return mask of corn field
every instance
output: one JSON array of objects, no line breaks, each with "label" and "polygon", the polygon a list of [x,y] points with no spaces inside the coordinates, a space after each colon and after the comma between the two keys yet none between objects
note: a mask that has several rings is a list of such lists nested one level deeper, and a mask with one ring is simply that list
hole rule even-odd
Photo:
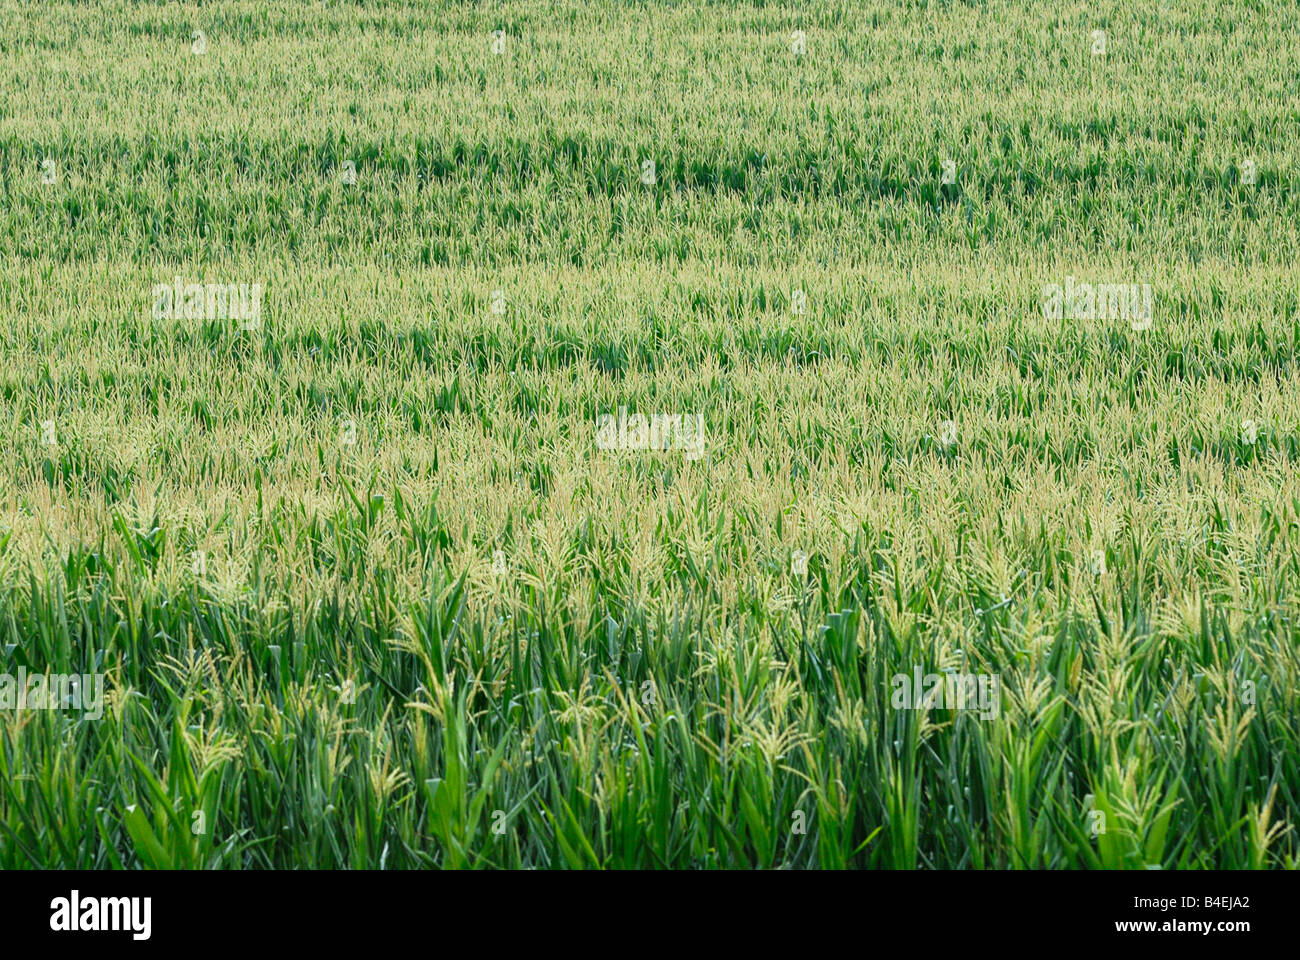
[{"label": "corn field", "polygon": [[68,2],[0,6],[0,868],[1277,869],[1300,864],[1300,43],[1300,8],[1281,0],[1053,5],[1039,2],[739,3]]}]

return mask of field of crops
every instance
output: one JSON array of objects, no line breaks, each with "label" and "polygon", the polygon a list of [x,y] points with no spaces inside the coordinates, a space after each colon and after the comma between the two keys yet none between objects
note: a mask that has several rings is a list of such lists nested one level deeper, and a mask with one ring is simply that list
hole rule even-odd
[{"label": "field of crops", "polygon": [[1291,868],[1300,864],[1300,37],[1300,10],[1289,1],[814,3],[80,3],[0,4],[0,867]]}]

